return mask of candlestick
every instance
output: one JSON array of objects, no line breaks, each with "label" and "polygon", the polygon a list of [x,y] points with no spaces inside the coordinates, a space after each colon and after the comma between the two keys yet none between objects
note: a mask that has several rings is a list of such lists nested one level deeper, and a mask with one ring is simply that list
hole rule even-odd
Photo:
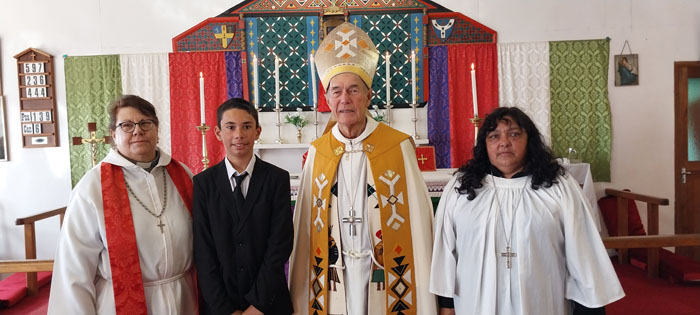
[{"label": "candlestick", "polygon": [[386,91],[386,103],[388,107],[390,105],[391,95],[390,88],[391,90],[390,75],[390,53],[387,51],[385,54],[385,71]]},{"label": "candlestick", "polygon": [[196,126],[196,129],[201,132],[202,138],[202,156],[203,170],[207,170],[209,161],[208,157],[206,145],[206,136],[205,138],[206,132],[211,128],[203,123],[199,126]]},{"label": "candlestick", "polygon": [[253,64],[253,70],[254,98],[254,105],[256,110],[259,109],[259,99],[258,68],[258,61],[257,57],[254,53],[253,56],[252,60]]},{"label": "candlestick", "polygon": [[205,106],[204,85],[204,81],[203,74],[204,73],[200,72],[200,80],[199,84],[200,92],[200,107],[201,125],[205,124]]},{"label": "candlestick", "polygon": [[479,116],[478,115],[477,94],[476,83],[475,72],[474,63],[472,63],[471,66],[471,83],[472,87],[473,105],[473,112],[475,117]]},{"label": "candlestick", "polygon": [[279,80],[280,82],[279,73],[279,58],[276,54],[275,57],[275,70],[274,68],[275,74],[275,97],[276,107],[274,108],[279,109],[280,107],[280,93]]},{"label": "candlestick", "polygon": [[411,50],[411,64],[412,84],[412,104],[416,104],[416,58],[415,51]]},{"label": "candlestick", "polygon": [[310,69],[311,73],[312,93],[312,104],[315,109],[317,106],[317,100],[316,81],[315,66],[314,62],[314,58],[313,54],[310,54],[309,57]]}]

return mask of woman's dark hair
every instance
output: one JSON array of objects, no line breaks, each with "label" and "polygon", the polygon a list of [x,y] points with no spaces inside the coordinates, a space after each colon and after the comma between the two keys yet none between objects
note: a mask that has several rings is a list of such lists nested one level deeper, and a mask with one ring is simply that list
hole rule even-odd
[{"label": "woman's dark hair", "polygon": [[461,185],[457,190],[460,194],[467,194],[468,200],[473,200],[476,196],[475,189],[483,186],[482,181],[485,176],[490,173],[494,167],[490,162],[486,145],[486,136],[498,127],[499,122],[515,123],[527,134],[527,142],[524,167],[523,171],[532,175],[532,188],[537,189],[544,184],[546,188],[551,187],[557,176],[564,174],[563,168],[556,160],[550,148],[546,146],[542,140],[541,135],[532,121],[523,111],[515,107],[501,107],[488,114],[479,130],[476,145],[473,149],[473,158],[457,170],[458,178]]},{"label": "woman's dark hair", "polygon": [[109,126],[110,130],[116,130],[116,124],[117,114],[120,109],[128,107],[131,107],[136,109],[144,115],[149,117],[154,120],[154,122],[157,126],[159,122],[154,106],[146,100],[138,96],[134,95],[124,95],[111,103],[108,109],[109,117]]},{"label": "woman's dark hair", "polygon": [[231,98],[220,105],[217,110],[217,126],[221,129],[221,121],[225,112],[231,109],[240,109],[245,111],[249,113],[254,119],[256,124],[256,128],[260,126],[258,116],[258,110],[246,100],[241,98]]}]

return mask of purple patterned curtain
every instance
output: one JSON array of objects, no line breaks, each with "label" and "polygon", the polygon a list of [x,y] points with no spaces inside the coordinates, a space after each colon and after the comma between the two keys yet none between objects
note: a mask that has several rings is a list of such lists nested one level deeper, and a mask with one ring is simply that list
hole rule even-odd
[{"label": "purple patterned curtain", "polygon": [[243,98],[242,87],[242,78],[241,59],[241,55],[240,51],[226,51],[225,54],[226,69],[227,85],[227,95],[228,99],[233,98]]},{"label": "purple patterned curtain", "polygon": [[449,92],[448,69],[447,46],[434,46],[429,48],[429,76],[430,88],[428,108],[428,135],[430,143],[435,147],[436,163],[436,168],[447,168],[451,167],[450,151],[450,130],[449,107]]}]

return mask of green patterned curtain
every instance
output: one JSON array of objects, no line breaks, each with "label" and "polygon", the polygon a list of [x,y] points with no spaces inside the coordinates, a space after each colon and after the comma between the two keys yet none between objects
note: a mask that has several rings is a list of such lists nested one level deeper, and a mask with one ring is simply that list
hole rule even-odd
[{"label": "green patterned curtain", "polygon": [[[94,56],[66,57],[65,62],[66,91],[69,139],[75,137],[88,138],[89,134],[87,124],[91,122],[97,123],[96,137],[103,137],[109,135],[109,121],[107,109],[109,103],[122,94],[120,66],[120,60],[118,55],[108,55],[104,56]],[[71,180],[73,187],[92,166],[90,145],[70,145]],[[101,160],[107,154],[110,145],[97,145],[97,161]]]},{"label": "green patterned curtain", "polygon": [[592,176],[594,181],[610,181],[611,133],[610,109],[607,86],[608,82],[609,40],[601,40],[569,41],[550,42],[550,79],[552,148],[556,156],[567,156],[568,148],[574,148],[578,153],[578,157],[591,165]]}]

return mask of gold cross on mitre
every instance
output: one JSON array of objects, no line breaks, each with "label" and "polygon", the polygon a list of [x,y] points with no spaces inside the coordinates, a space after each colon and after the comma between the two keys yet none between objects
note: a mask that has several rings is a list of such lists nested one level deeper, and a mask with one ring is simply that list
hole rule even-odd
[{"label": "gold cross on mitre", "polygon": [[88,130],[90,134],[90,138],[73,137],[72,139],[73,145],[89,144],[90,148],[92,163],[94,167],[97,163],[97,144],[101,144],[103,143],[108,144],[112,143],[112,139],[109,135],[101,138],[96,138],[96,123],[88,123]]},{"label": "gold cross on mitre", "polygon": [[229,39],[231,39],[234,37],[234,33],[228,33],[227,30],[227,26],[225,25],[221,25],[221,32],[219,33],[215,33],[214,35],[216,39],[220,39],[223,48],[227,48],[229,44]]}]

